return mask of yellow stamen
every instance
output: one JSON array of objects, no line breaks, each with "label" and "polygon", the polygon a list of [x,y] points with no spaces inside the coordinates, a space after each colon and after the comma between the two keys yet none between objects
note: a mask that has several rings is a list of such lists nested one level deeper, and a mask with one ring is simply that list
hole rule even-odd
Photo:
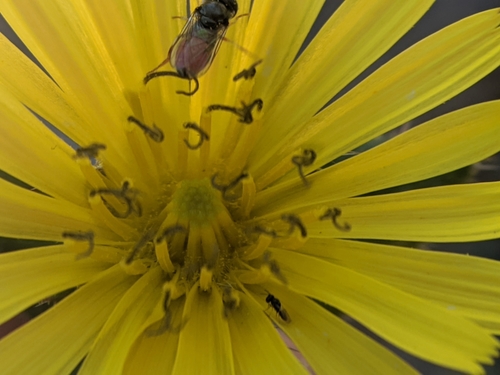
[{"label": "yellow stamen", "polygon": [[93,197],[89,197],[89,202],[91,207],[95,212],[97,217],[99,217],[106,226],[107,226],[113,231],[126,240],[130,240],[134,238],[138,238],[139,234],[136,229],[128,225],[121,220],[112,215],[111,213],[105,205],[102,199],[99,195],[94,195]]},{"label": "yellow stamen", "polygon": [[[207,172],[210,165],[210,160],[209,162],[211,145],[210,141],[205,140],[202,145],[200,151],[201,168],[202,172]],[[202,110],[200,118],[200,126],[203,131],[210,136],[211,134],[211,115],[206,113],[206,112]]]},{"label": "yellow stamen", "polygon": [[301,150],[298,150],[278,160],[273,160],[272,163],[273,166],[268,169],[266,173],[256,178],[256,186],[258,191],[262,190],[269,185],[283,176],[295,167],[291,161],[293,156],[296,155],[301,154]]},{"label": "yellow stamen", "polygon": [[[121,187],[118,185],[113,183],[106,177],[101,173],[92,165],[90,160],[85,158],[79,158],[77,162],[83,174],[90,186],[94,189],[109,188],[114,189],[118,189]],[[122,204],[115,196],[111,195],[106,198],[108,203],[115,207],[118,207]]]},{"label": "yellow stamen", "polygon": [[[171,170],[176,161],[172,159],[172,152],[164,152],[166,144],[169,138],[168,134],[164,134],[166,139],[163,142],[159,143],[148,140],[152,153],[154,156],[154,162],[156,166],[157,172],[161,177],[165,175],[167,171]],[[150,90],[140,90],[138,94],[144,121],[149,124],[153,124],[155,116],[154,115]]]},{"label": "yellow stamen", "polygon": [[155,185],[159,182],[159,178],[151,149],[147,140],[147,136],[143,134],[142,130],[135,125],[128,122],[126,124],[126,131],[127,139],[136,161],[140,168],[138,168],[144,179],[144,180],[151,189],[151,184]]},{"label": "yellow stamen", "polygon": [[222,300],[223,298],[224,308],[224,314],[227,319],[228,315],[229,317],[230,311],[234,310],[238,308],[240,304],[240,300],[239,292],[231,287],[230,285],[226,285],[223,289]]},{"label": "yellow stamen", "polygon": [[213,270],[208,268],[205,264],[201,270],[200,279],[199,281],[201,290],[205,291],[205,292],[211,289],[211,285],[213,277]]},{"label": "yellow stamen", "polygon": [[272,241],[272,237],[267,235],[262,234],[264,235],[260,235],[257,242],[247,247],[243,248],[240,254],[241,259],[245,260],[249,260],[258,258],[258,257],[262,256],[266,249],[268,248]]},{"label": "yellow stamen", "polygon": [[198,260],[201,256],[201,228],[199,224],[195,222],[190,222],[189,233],[187,247],[187,253],[186,257],[190,262],[194,262]]},{"label": "yellow stamen", "polygon": [[218,222],[218,221],[214,220],[212,223],[212,228],[216,237],[219,248],[221,253],[224,254],[228,254],[229,252],[229,245],[225,236],[222,231]]},{"label": "yellow stamen", "polygon": [[302,237],[299,233],[296,233],[296,234],[289,237],[280,238],[276,238],[272,240],[272,247],[274,247],[293,250],[294,249],[300,249],[307,241],[307,236],[306,238]]},{"label": "yellow stamen", "polygon": [[89,249],[89,245],[88,241],[78,241],[71,238],[65,238],[64,241],[65,248],[70,251],[76,254],[79,259],[81,255],[87,254]]},{"label": "yellow stamen", "polygon": [[205,260],[212,268],[215,267],[217,258],[219,254],[219,248],[215,234],[213,229],[211,225],[205,224],[201,226],[201,238],[203,255]]},{"label": "yellow stamen", "polygon": [[237,278],[241,283],[246,284],[260,284],[268,282],[270,278],[270,274],[266,274],[262,272],[259,271],[261,270],[239,270],[241,271],[236,271],[234,272]]},{"label": "yellow stamen", "polygon": [[218,221],[222,230],[230,244],[234,247],[238,246],[241,239],[239,231],[227,210],[222,210],[217,217],[217,221]]},{"label": "yellow stamen", "polygon": [[164,283],[162,288],[165,293],[169,293],[169,297],[171,301],[177,299],[186,293],[186,288],[184,283],[179,282],[181,272],[176,272],[172,278],[172,279]]},{"label": "yellow stamen", "polygon": [[[233,152],[246,126],[252,126],[253,124],[246,125],[239,122],[237,117],[232,114],[228,125],[226,131],[224,138],[224,142],[221,143],[221,147],[219,155],[220,159],[224,160],[229,158]],[[253,80],[246,82],[249,84],[242,84],[239,89],[236,98],[240,98],[236,104],[236,106],[242,105],[240,102],[248,103],[252,101],[251,96],[253,88]]]},{"label": "yellow stamen", "polygon": [[233,151],[226,162],[226,167],[227,175],[230,176],[238,175],[239,172],[245,168],[248,157],[259,136],[262,125],[262,121],[264,114],[264,108],[261,112],[255,111],[253,114],[254,119],[252,123],[248,125],[239,125],[244,128]]},{"label": "yellow stamen", "polygon": [[177,152],[176,175],[179,180],[181,180],[187,177],[186,175],[188,163],[188,152],[189,150],[184,143],[184,139],[187,139],[188,135],[189,134],[187,130],[182,130],[178,131]]},{"label": "yellow stamen", "polygon": [[172,262],[171,261],[167,242],[168,241],[164,240],[159,243],[155,243],[155,251],[156,257],[162,269],[170,275],[174,273],[175,272],[175,268]]},{"label": "yellow stamen", "polygon": [[170,248],[170,257],[176,262],[181,262],[184,257],[184,248],[188,234],[189,222],[188,218],[179,218],[176,225],[180,225],[187,230],[185,231],[178,232],[174,234]]},{"label": "yellow stamen", "polygon": [[101,188],[107,186],[103,178],[104,176],[92,165],[90,160],[85,158],[76,159],[82,173],[91,187],[95,189]]},{"label": "yellow stamen", "polygon": [[125,252],[115,247],[107,246],[95,246],[93,251],[90,257],[95,260],[99,261],[108,262],[113,264],[118,263],[122,259],[125,254]]},{"label": "yellow stamen", "polygon": [[187,155],[188,159],[188,173],[185,177],[191,179],[200,177],[201,165],[200,157],[200,153],[199,149],[195,150],[190,150],[184,142],[184,140],[188,140],[189,144],[197,144],[200,136],[197,132],[193,131],[186,130],[187,134],[183,141],[183,147],[187,149],[188,151]]},{"label": "yellow stamen", "polygon": [[221,152],[219,156],[220,160],[225,160],[229,158],[237,144],[239,140],[244,129],[244,125],[238,122],[236,117],[232,116],[224,138],[224,142],[222,143]]},{"label": "yellow stamen", "polygon": [[127,263],[126,259],[122,259],[120,263],[121,268],[128,274],[133,275],[140,275],[145,273],[148,269],[148,263],[146,262],[142,259],[136,259],[129,263]]},{"label": "yellow stamen", "polygon": [[242,194],[240,203],[240,207],[237,213],[238,218],[241,219],[248,218],[253,207],[256,193],[256,187],[252,176],[250,175],[242,181]]},{"label": "yellow stamen", "polygon": [[158,220],[163,222],[162,223],[158,229],[157,236],[158,236],[162,235],[167,228],[171,227],[176,225],[178,221],[178,217],[177,214],[172,212],[172,205],[170,202],[161,212],[158,216]]}]

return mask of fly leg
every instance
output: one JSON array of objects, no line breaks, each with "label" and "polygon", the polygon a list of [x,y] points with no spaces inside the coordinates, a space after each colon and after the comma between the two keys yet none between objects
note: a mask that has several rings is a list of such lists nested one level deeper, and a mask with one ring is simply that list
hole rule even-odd
[{"label": "fly leg", "polygon": [[188,92],[182,91],[176,91],[176,93],[188,96],[192,96],[193,95],[198,91],[199,87],[199,83],[197,78],[195,77],[189,77],[184,75],[177,72],[165,71],[155,72],[157,71],[153,71],[149,73],[148,73],[144,79],[143,81],[146,85],[151,79],[164,76],[171,76],[183,79],[190,81],[193,80],[195,83],[195,87],[192,91]]}]

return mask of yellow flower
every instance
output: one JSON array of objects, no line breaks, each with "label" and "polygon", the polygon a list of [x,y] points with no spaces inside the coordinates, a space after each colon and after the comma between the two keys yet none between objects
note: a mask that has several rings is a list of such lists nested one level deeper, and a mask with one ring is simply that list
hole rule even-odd
[{"label": "yellow flower", "polygon": [[[185,1],[1,0],[0,11],[46,71],[42,71],[2,36],[0,40],[0,169],[31,186],[31,190],[0,180],[0,236],[50,241],[58,244],[2,254],[0,258],[0,319],[5,321],[45,298],[76,287],[72,293],[43,314],[0,341],[0,361],[3,374],[68,374],[83,360],[80,374],[156,374],[307,373],[283,342],[273,323],[285,331],[317,374],[403,374],[416,372],[404,361],[314,301],[332,306],[405,352],[441,366],[472,373],[481,373],[500,347],[493,335],[500,333],[500,264],[485,259],[371,243],[357,240],[396,240],[426,242],[466,242],[500,237],[500,183],[466,184],[371,196],[365,194],[433,177],[474,163],[500,151],[500,101],[482,103],[434,119],[357,156],[322,169],[325,164],[448,100],[496,68],[500,60],[500,16],[498,8],[474,15],[432,35],[393,59],[325,109],[325,104],[405,34],[431,6],[432,0],[346,0],[295,63],[294,59],[324,1],[262,1],[238,0],[240,18],[232,17],[227,37],[251,53],[224,42],[207,73],[198,77],[181,70],[176,77],[157,77],[144,84],[145,74],[163,61],[184,23]],[[207,27],[198,24],[195,34],[203,44]],[[181,60],[156,70],[175,72]],[[34,113],[52,125],[58,135],[42,125]]]}]

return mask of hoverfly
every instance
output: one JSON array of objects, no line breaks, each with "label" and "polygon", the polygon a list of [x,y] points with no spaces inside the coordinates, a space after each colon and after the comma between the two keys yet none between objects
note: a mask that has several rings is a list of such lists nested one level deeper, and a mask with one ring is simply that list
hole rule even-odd
[{"label": "hoverfly", "polygon": [[[205,0],[203,4],[195,9],[191,15],[180,33],[169,50],[167,58],[157,67],[148,73],[144,79],[145,84],[151,79],[162,76],[173,76],[195,82],[195,88],[192,92],[178,91],[176,93],[190,96],[196,93],[199,87],[198,79],[197,78],[207,72],[215,57],[229,25],[229,20],[236,15],[238,8],[237,0]],[[157,72],[157,70],[169,62],[176,72],[171,72],[163,71]]]}]

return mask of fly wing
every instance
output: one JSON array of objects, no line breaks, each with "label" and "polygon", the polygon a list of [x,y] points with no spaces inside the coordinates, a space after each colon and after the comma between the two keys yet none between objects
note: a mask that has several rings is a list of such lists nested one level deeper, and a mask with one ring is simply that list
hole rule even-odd
[{"label": "fly wing", "polygon": [[227,27],[222,27],[217,31],[216,35],[207,46],[206,49],[209,57],[207,62],[204,68],[199,71],[198,77],[206,73],[210,67],[219,49],[227,31]]},{"label": "fly wing", "polygon": [[197,13],[193,13],[189,18],[180,33],[174,41],[172,45],[169,50],[167,59],[170,60],[171,65],[174,67],[175,58],[178,53],[179,49],[184,45],[187,40],[191,39],[195,31],[195,29],[199,19],[199,15]]},{"label": "fly wing", "polygon": [[147,73],[147,76],[159,69],[165,65],[170,62],[170,63],[174,68],[176,67],[175,62],[175,57],[180,46],[184,44],[184,41],[189,40],[194,31],[194,28],[198,20],[198,16],[194,13],[188,20],[184,26],[180,33],[174,41],[172,45],[169,50],[167,58],[163,61],[156,67]]},{"label": "fly wing", "polygon": [[[218,50],[226,32],[227,27],[221,27],[216,30],[207,29],[198,22],[190,22],[187,24],[182,33],[176,40],[170,51],[170,63],[182,77],[189,78],[193,78],[198,77],[205,73],[209,68]],[[193,20],[197,16],[192,16]]]}]

